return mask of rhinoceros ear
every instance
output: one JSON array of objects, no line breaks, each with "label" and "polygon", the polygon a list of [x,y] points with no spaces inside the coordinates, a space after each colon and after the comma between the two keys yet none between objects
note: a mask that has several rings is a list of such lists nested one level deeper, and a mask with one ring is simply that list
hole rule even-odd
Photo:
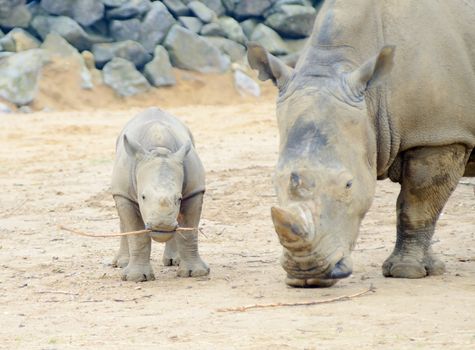
[{"label": "rhinoceros ear", "polygon": [[188,141],[178,149],[173,155],[173,156],[177,161],[182,162],[191,149],[192,144],[190,143],[192,142]]},{"label": "rhinoceros ear", "polygon": [[381,83],[391,70],[394,64],[395,46],[384,46],[379,53],[367,61],[361,66],[349,74],[349,75],[347,80],[353,92],[358,95],[362,95],[368,89],[376,86]]},{"label": "rhinoceros ear", "polygon": [[146,152],[140,144],[133,140],[128,138],[126,134],[125,136],[125,133],[123,137],[124,147],[128,155],[132,157],[141,156],[145,155]]},{"label": "rhinoceros ear", "polygon": [[247,55],[250,66],[259,72],[258,78],[263,81],[271,79],[273,82],[279,89],[283,87],[292,74],[293,69],[274,56],[267,52],[267,50],[257,43],[253,42],[249,42],[247,45],[248,51]]}]

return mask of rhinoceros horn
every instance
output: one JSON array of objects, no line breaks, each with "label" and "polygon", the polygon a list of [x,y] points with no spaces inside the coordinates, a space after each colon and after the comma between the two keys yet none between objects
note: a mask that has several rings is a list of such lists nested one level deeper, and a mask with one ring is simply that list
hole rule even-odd
[{"label": "rhinoceros horn", "polygon": [[300,216],[289,211],[278,207],[271,207],[271,214],[275,229],[278,236],[280,240],[283,245],[292,245],[296,243],[301,243],[303,244],[310,243],[310,241],[313,236],[313,232],[309,232],[310,230],[305,228],[307,227]]}]

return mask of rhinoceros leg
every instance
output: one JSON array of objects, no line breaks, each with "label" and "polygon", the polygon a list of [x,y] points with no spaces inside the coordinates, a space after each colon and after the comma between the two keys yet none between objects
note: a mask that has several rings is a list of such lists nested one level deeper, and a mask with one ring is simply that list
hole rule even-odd
[{"label": "rhinoceros leg", "polygon": [[[123,236],[122,236],[120,240],[120,245],[119,250],[115,257],[113,258],[112,262],[112,266],[116,267],[120,267],[122,268],[127,266],[129,261],[129,250],[127,237]],[[122,222],[121,224],[121,232],[126,232],[126,231],[123,227]]]},{"label": "rhinoceros leg", "polygon": [[425,276],[442,274],[445,270],[444,264],[434,256],[430,248],[436,222],[446,202],[463,174],[467,158],[469,153],[464,146],[459,144],[440,147],[426,147],[406,151],[403,157],[402,174],[400,181],[401,189],[397,202],[397,241],[393,252],[383,265],[383,275],[388,277],[411,278],[420,278]]},{"label": "rhinoceros leg", "polygon": [[[154,274],[150,263],[151,243],[151,237],[147,234],[142,235],[127,236],[127,243],[129,251],[129,261],[127,266],[122,271],[122,279],[130,281],[145,281],[154,279]],[[119,196],[115,196],[114,198],[121,224],[121,230],[124,232],[144,229],[144,225],[137,207],[134,203],[123,197]]]},{"label": "rhinoceros leg", "polygon": [[[192,232],[181,232],[175,236],[178,251],[180,259],[180,263],[177,272],[177,276],[182,277],[194,277],[208,275],[210,270],[208,266],[201,258],[198,251],[198,231],[197,229]],[[179,220],[180,226],[187,227],[198,227],[200,219],[203,199],[203,195],[201,194],[193,197],[183,202],[181,209],[181,214]]]},{"label": "rhinoceros leg", "polygon": [[165,266],[178,266],[180,261],[178,253],[176,241],[175,237],[173,237],[173,238],[166,242],[166,244],[164,252],[162,261]]}]

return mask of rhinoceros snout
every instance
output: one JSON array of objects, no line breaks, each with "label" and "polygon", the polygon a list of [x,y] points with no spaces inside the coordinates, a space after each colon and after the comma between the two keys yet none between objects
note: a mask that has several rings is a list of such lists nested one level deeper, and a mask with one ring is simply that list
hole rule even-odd
[{"label": "rhinoceros snout", "polygon": [[170,231],[174,231],[176,230],[178,226],[178,222],[174,221],[176,222],[168,223],[161,223],[163,222],[155,223],[148,222],[144,225],[147,230],[158,231],[166,231],[164,232]]}]

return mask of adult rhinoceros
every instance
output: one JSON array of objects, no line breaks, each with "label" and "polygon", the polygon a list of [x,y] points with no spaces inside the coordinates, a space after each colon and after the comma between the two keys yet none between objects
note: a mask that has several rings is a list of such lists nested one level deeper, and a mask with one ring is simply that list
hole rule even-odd
[{"label": "adult rhinoceros", "polygon": [[287,284],[295,286],[329,286],[352,273],[350,253],[357,237],[361,221],[371,205],[377,179],[389,178],[402,186],[397,202],[397,241],[393,252],[383,265],[383,274],[388,277],[419,278],[444,272],[444,264],[433,255],[430,246],[436,223],[443,207],[462,176],[475,176],[475,22],[475,0],[452,0],[448,1],[416,0],[393,1],[387,0],[327,0],[318,14],[313,33],[294,70],[288,67],[257,44],[249,43],[248,58],[251,66],[259,71],[260,80],[270,79],[278,86],[277,115],[280,137],[280,150],[275,179],[279,206],[271,209],[275,229],[284,248],[282,264],[287,273]]}]

